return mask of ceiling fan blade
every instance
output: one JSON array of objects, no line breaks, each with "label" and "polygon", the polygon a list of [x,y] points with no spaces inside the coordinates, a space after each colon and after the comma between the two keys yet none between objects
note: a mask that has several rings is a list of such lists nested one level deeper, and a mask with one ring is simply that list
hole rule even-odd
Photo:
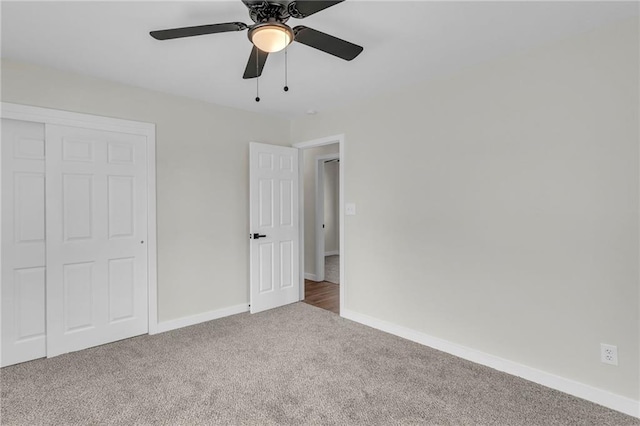
[{"label": "ceiling fan blade", "polygon": [[301,43],[343,59],[349,61],[355,58],[363,51],[363,47],[338,38],[304,26],[297,26],[293,29],[295,36],[294,40]]},{"label": "ceiling fan blade", "polygon": [[163,30],[151,31],[149,35],[158,40],[163,40],[179,38],[217,33],[246,30],[248,26],[241,22],[229,22],[231,23],[226,23],[205,25],[179,28]]},{"label": "ceiling fan blade", "polygon": [[243,77],[245,79],[249,79],[259,77],[262,73],[268,54],[267,52],[264,52],[257,48],[254,45],[247,63]]},{"label": "ceiling fan blade", "polygon": [[295,18],[299,19],[307,17],[328,8],[344,1],[344,0],[325,1],[321,0],[294,0],[289,4],[288,9],[290,15]]}]

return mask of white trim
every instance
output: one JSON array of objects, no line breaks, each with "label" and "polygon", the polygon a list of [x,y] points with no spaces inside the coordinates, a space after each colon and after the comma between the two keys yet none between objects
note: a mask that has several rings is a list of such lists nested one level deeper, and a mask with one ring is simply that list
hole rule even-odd
[{"label": "white trim", "polygon": [[319,281],[317,275],[309,273],[304,273],[304,279],[318,282]]},{"label": "white trim", "polygon": [[225,317],[242,313],[249,311],[249,304],[241,304],[212,311],[202,313],[186,317],[160,322],[157,325],[155,334],[177,329],[194,325],[218,319]]},{"label": "white trim", "polygon": [[344,215],[345,193],[345,183],[346,179],[345,168],[346,160],[345,162],[346,140],[343,134],[340,138],[340,154],[339,177],[340,175],[339,184],[339,237],[339,247],[343,255],[340,256],[339,263],[340,272],[339,270],[340,279],[339,294],[340,311],[341,315],[345,309],[346,304],[345,293],[345,274],[346,276],[345,267],[346,262],[345,259],[345,224]]},{"label": "white trim", "polygon": [[[1,278],[2,276],[2,245],[2,210],[3,212],[1,197],[0,198],[0,334],[2,330],[2,317],[1,313],[2,300],[1,296],[2,292],[1,286],[2,282]],[[0,188],[2,188],[2,148],[0,145]],[[0,335],[0,365],[3,365],[2,356],[2,339]],[[2,118],[2,112],[0,109],[0,118]],[[1,128],[0,129],[0,136],[1,134]],[[1,122],[0,126],[1,127]]]},{"label": "white trim", "polygon": [[315,233],[315,249],[316,253],[315,260],[315,270],[318,281],[324,281],[325,277],[325,245],[324,230],[323,226],[324,222],[324,167],[325,161],[339,159],[339,153],[332,153],[323,155],[316,156],[314,160],[315,172],[315,223],[314,227]]},{"label": "white trim", "polygon": [[332,251],[325,251],[324,256],[327,257],[327,256],[340,255],[340,251],[339,250],[336,250]]},{"label": "white trim", "polygon": [[[339,246],[342,253],[340,257],[340,287],[339,285],[340,314],[343,315],[344,307],[346,303],[345,294],[346,281],[345,260],[345,232],[344,219],[345,181],[346,157],[345,153],[346,149],[346,138],[344,134],[331,136],[303,142],[295,143],[291,146],[300,150],[299,157],[301,166],[303,163],[303,149],[327,145],[335,143],[339,143],[339,156],[340,160],[339,171],[340,178],[339,183],[339,228]],[[304,299],[304,212],[303,167],[299,167],[300,180],[299,191],[299,206],[300,218],[299,222],[300,230],[300,297]]]},{"label": "white trim", "polygon": [[121,132],[143,136],[147,136],[147,156],[148,160],[147,167],[148,203],[147,247],[148,253],[148,296],[149,300],[148,313],[148,326],[149,334],[155,334],[158,325],[157,314],[157,251],[156,216],[156,137],[155,124],[99,116],[39,107],[2,102],[0,106],[0,117],[10,119],[42,123],[68,126],[99,130]]},{"label": "white trim", "polygon": [[304,149],[298,149],[298,158],[299,186],[298,184],[299,198],[298,214],[299,220],[299,279],[299,300],[302,301],[305,299],[305,280],[306,276],[305,269],[305,252],[304,211]]},{"label": "white trim", "polygon": [[294,148],[303,149],[316,147],[338,143],[344,142],[344,134],[338,134],[340,135],[335,135],[303,142],[295,143],[292,145]]},{"label": "white trim", "polygon": [[148,279],[148,334],[155,334],[158,326],[158,299],[157,276],[157,235],[156,216],[157,212],[156,195],[156,137],[155,126],[153,124],[147,139],[152,142],[147,147],[148,170],[147,177],[147,207],[148,220],[147,231]]},{"label": "white trim", "polygon": [[25,105],[2,102],[0,114],[2,118],[19,120],[84,128],[120,132],[127,131],[133,134],[149,135],[150,130],[155,131],[155,125],[151,123],[147,123],[80,113]]},{"label": "white trim", "polygon": [[352,311],[341,309],[341,315],[345,318],[368,326],[453,355],[539,384],[595,403],[632,416],[640,418],[640,402],[617,394],[537,369],[470,348],[466,347],[408,328]]}]

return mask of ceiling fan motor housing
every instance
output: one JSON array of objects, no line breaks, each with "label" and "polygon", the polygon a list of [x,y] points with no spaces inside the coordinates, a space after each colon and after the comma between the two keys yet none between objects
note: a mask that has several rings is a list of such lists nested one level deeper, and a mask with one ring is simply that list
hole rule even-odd
[{"label": "ceiling fan motor housing", "polygon": [[288,6],[290,2],[285,0],[281,1],[270,1],[242,0],[249,10],[250,18],[257,24],[271,22],[285,23],[291,16],[288,10]]}]

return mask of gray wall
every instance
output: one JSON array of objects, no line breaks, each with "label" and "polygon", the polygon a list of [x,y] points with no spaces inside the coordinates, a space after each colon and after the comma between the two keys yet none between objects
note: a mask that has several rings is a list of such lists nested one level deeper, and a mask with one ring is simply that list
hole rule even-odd
[{"label": "gray wall", "polygon": [[289,145],[289,122],[271,117],[217,106],[202,102],[17,62],[2,60],[2,101],[154,123],[157,134],[157,215],[158,249],[158,313],[161,321],[184,317],[217,309],[248,303],[249,256],[248,223],[248,142],[253,141],[284,145]]},{"label": "gray wall", "polygon": [[[342,133],[346,135],[345,201],[357,203],[357,216],[345,216],[346,309],[361,313],[637,400],[639,395],[639,250],[638,246],[639,190],[638,24],[635,20],[469,68],[448,78],[412,87],[345,108],[293,121],[292,140],[298,142]],[[618,345],[620,363],[617,368],[599,362],[600,342]]]}]

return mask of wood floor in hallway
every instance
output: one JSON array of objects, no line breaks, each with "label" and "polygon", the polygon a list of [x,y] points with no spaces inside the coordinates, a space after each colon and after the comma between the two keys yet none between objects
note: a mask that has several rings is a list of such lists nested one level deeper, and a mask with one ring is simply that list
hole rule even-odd
[{"label": "wood floor in hallway", "polygon": [[311,305],[339,314],[340,305],[339,304],[339,286],[340,285],[324,281],[325,282],[317,282],[309,280],[305,280],[305,297],[304,302]]}]

